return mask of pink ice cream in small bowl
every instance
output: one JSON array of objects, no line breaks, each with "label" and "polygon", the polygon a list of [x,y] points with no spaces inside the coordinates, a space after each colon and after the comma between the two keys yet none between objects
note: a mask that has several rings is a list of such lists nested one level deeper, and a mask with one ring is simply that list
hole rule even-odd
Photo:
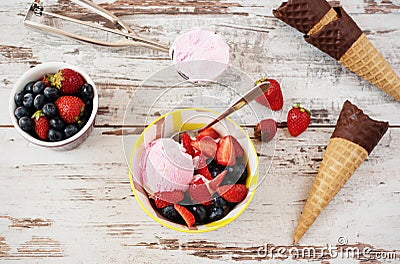
[{"label": "pink ice cream in small bowl", "polygon": [[[194,81],[205,81],[214,80],[226,70],[229,63],[229,47],[225,40],[217,33],[207,29],[201,28],[195,28],[184,33],[175,39],[170,49],[170,57],[178,72],[179,72],[188,79]],[[187,63],[195,61],[198,63]]]},{"label": "pink ice cream in small bowl", "polygon": [[255,148],[246,132],[232,120],[227,118],[196,137],[185,136],[177,142],[171,137],[178,131],[200,128],[215,118],[219,114],[208,110],[191,108],[173,111],[162,116],[146,127],[133,146],[129,161],[129,174],[132,189],[139,204],[148,215],[160,224],[178,231],[194,233],[214,230],[224,226],[238,217],[249,204],[253,197],[258,183],[258,159]]}]

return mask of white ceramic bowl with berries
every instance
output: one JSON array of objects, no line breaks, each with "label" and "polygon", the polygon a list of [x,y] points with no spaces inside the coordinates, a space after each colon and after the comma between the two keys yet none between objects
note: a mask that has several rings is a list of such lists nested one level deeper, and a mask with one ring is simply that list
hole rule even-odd
[{"label": "white ceramic bowl with berries", "polygon": [[16,82],[10,95],[9,107],[9,111],[12,122],[17,131],[28,141],[36,145],[57,150],[69,150],[75,148],[85,140],[92,131],[98,108],[98,95],[96,87],[93,81],[85,71],[76,66],[61,62],[50,62],[40,64],[26,71]]},{"label": "white ceramic bowl with berries", "polygon": [[[208,123],[216,117],[218,113],[202,109],[181,109],[166,114],[151,123],[141,134],[134,145],[124,147],[132,149],[129,162],[129,174],[132,189],[139,204],[148,215],[160,224],[179,231],[193,233],[205,232],[217,229],[226,225],[238,217],[251,202],[258,184],[258,157],[252,142],[246,132],[236,123],[228,118],[196,137],[182,137],[179,143],[170,137],[178,131],[199,128]],[[168,177],[162,173],[168,173],[174,176]]]}]

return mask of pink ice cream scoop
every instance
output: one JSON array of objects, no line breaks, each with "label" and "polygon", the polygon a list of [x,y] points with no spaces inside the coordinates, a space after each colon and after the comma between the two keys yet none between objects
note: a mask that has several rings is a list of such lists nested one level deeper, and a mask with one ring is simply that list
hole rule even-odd
[{"label": "pink ice cream scoop", "polygon": [[178,64],[177,67],[180,72],[185,74],[190,79],[206,79],[213,80],[221,74],[226,69],[229,62],[229,47],[223,38],[219,35],[212,31],[200,28],[196,28],[181,35],[175,40],[170,49],[170,54],[174,64]]},{"label": "pink ice cream scoop", "polygon": [[170,138],[161,138],[152,142],[145,152],[142,158],[141,169],[141,174],[144,189],[151,194],[159,192],[179,190],[185,192],[188,188],[189,184],[192,180],[194,171],[194,167],[192,157],[186,153],[183,147],[177,142]]},{"label": "pink ice cream scoop", "polygon": [[223,38],[214,32],[204,29],[200,28],[196,28],[183,34],[176,39],[172,46],[170,50],[171,56],[174,63],[185,62],[183,61],[203,60],[214,61],[229,64],[229,47]]}]

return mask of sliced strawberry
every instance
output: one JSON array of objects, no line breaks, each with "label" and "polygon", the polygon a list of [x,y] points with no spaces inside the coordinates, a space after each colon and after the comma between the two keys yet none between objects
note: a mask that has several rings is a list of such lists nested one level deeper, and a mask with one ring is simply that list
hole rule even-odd
[{"label": "sliced strawberry", "polygon": [[221,138],[218,144],[218,146],[216,154],[217,163],[226,166],[231,166],[235,165],[236,159],[236,155],[234,147],[234,144],[231,136],[226,136],[222,138]]},{"label": "sliced strawberry", "polygon": [[185,149],[185,152],[193,157],[195,156],[195,151],[192,146],[191,143],[192,143],[192,139],[190,137],[187,133],[183,133],[185,134],[182,134],[182,144]]},{"label": "sliced strawberry", "polygon": [[209,157],[214,157],[217,150],[217,144],[214,140],[214,139],[209,136],[205,136],[200,139],[195,141],[193,141],[191,142],[191,146],[200,151],[204,156]]},{"label": "sliced strawberry", "polygon": [[232,136],[230,136],[232,140],[236,156],[236,157],[240,157],[239,158],[243,156],[244,155],[244,151],[242,147],[236,138]]},{"label": "sliced strawberry", "polygon": [[219,187],[227,173],[227,171],[225,170],[223,171],[217,175],[214,179],[210,181],[209,185],[210,189],[214,190],[214,191]]},{"label": "sliced strawberry", "polygon": [[211,195],[205,183],[201,177],[198,177],[196,178],[196,175],[195,178],[193,182],[189,185],[189,189],[188,190],[190,195],[193,199],[199,203],[202,203],[211,201]]},{"label": "sliced strawberry", "polygon": [[165,201],[160,198],[155,196],[154,199],[154,201],[156,208],[163,208],[172,204],[171,202]]},{"label": "sliced strawberry", "polygon": [[[156,192],[154,195],[154,200],[158,209],[159,208],[165,207],[162,205],[167,204],[168,205],[176,203],[180,201],[184,198],[184,193],[181,191],[176,190],[174,191]],[[158,207],[157,204],[158,204],[162,207]]]},{"label": "sliced strawberry", "polygon": [[216,139],[220,138],[220,137],[219,133],[212,128],[210,128],[212,127],[205,129],[199,132],[198,136],[197,134],[196,140],[200,140],[202,138],[206,136],[208,136],[214,139]]},{"label": "sliced strawberry", "polygon": [[182,217],[186,223],[188,227],[192,227],[193,226],[195,222],[195,218],[194,216],[189,210],[182,206],[178,204],[174,204],[174,207],[176,210]]},{"label": "sliced strawberry", "polygon": [[246,196],[248,191],[245,185],[243,184],[234,184],[232,185],[224,185],[217,188],[217,193],[229,202],[237,203],[242,201]]},{"label": "sliced strawberry", "polygon": [[211,173],[210,173],[207,165],[206,160],[204,156],[200,155],[199,157],[198,164],[196,169],[196,173],[203,175],[207,180],[212,180],[212,178]]}]

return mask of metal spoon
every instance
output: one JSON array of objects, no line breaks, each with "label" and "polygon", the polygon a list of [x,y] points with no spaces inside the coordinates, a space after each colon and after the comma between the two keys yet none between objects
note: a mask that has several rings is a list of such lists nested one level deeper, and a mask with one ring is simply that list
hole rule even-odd
[{"label": "metal spoon", "polygon": [[185,133],[192,137],[196,137],[200,132],[206,129],[211,127],[225,118],[234,112],[240,109],[255,99],[263,94],[268,90],[270,86],[270,82],[262,82],[254,87],[250,90],[244,95],[236,101],[218,116],[212,121],[206,125],[198,129],[194,130],[185,130],[179,131],[170,137],[179,142],[182,134]]}]

